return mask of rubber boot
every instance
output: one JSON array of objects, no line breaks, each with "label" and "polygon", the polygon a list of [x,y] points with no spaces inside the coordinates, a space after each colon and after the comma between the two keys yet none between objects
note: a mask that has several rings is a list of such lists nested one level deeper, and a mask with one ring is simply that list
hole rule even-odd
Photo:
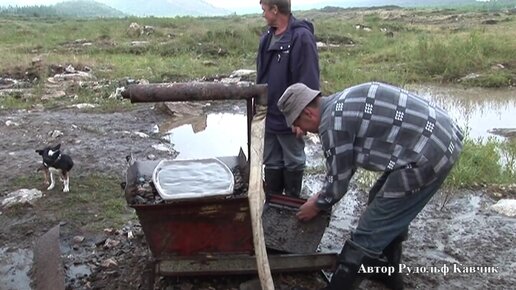
[{"label": "rubber boot", "polygon": [[337,268],[333,274],[330,283],[324,290],[342,290],[355,289],[355,287],[359,285],[362,277],[359,277],[358,273],[361,265],[366,263],[368,259],[366,253],[351,242],[347,240],[338,258],[338,263]]},{"label": "rubber boot", "polygon": [[296,197],[300,197],[301,190],[302,186],[303,175],[304,171],[302,170],[294,171],[284,170],[283,173],[285,189],[285,194],[289,196]]},{"label": "rubber boot", "polygon": [[403,277],[402,273],[398,272],[399,266],[401,262],[402,248],[402,242],[406,239],[406,235],[402,234],[396,238],[384,249],[383,254],[388,262],[388,266],[392,266],[395,267],[396,271],[390,275],[380,273],[374,274],[370,277],[371,279],[381,283],[388,288],[394,290],[403,290]]},{"label": "rubber boot", "polygon": [[264,171],[264,190],[266,195],[274,194],[278,194],[279,195],[283,194],[284,186],[284,184],[283,169],[277,169],[265,168]]}]

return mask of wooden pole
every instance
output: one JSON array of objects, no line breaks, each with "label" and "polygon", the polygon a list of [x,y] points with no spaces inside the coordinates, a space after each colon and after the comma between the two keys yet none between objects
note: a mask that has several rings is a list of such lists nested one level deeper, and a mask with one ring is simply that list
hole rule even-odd
[{"label": "wooden pole", "polygon": [[267,85],[263,84],[254,85],[248,84],[226,84],[218,82],[189,82],[187,83],[165,83],[141,85],[130,85],[121,93],[122,97],[129,99],[134,103],[147,102],[165,102],[188,101],[223,100],[240,100],[253,98],[257,104],[265,105],[267,101]]},{"label": "wooden pole", "polygon": [[251,125],[251,143],[250,162],[249,185],[248,196],[249,200],[252,226],[254,247],[258,272],[262,289],[265,290],[274,290],[274,286],[265,245],[264,234],[262,223],[262,214],[265,201],[265,195],[263,190],[262,177],[263,150],[264,144],[266,106],[256,105],[256,113],[253,118]]}]

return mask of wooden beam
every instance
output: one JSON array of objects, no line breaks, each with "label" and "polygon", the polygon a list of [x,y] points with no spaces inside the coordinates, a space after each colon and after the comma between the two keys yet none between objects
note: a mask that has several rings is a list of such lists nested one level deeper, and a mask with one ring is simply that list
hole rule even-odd
[{"label": "wooden beam", "polygon": [[256,113],[253,118],[251,125],[251,142],[250,163],[249,184],[248,195],[250,207],[254,247],[259,278],[263,290],[273,290],[274,286],[269,263],[266,248],[262,220],[262,215],[265,199],[265,195],[263,190],[262,173],[263,153],[265,129],[265,119],[267,107],[265,106],[256,105]]}]

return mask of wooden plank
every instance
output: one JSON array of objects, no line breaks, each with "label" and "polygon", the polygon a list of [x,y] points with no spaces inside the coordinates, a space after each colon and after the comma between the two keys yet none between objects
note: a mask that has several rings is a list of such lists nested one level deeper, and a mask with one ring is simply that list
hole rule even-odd
[{"label": "wooden plank", "polygon": [[[156,267],[157,271],[159,275],[176,277],[181,276],[217,275],[238,274],[249,274],[256,273],[257,269],[256,257],[247,255],[223,255],[225,256],[193,257],[178,257],[158,261]],[[334,269],[337,258],[337,253],[316,253],[314,254],[296,254],[274,255],[269,256],[270,270],[275,273],[286,272],[296,272],[319,271],[322,269]]]},{"label": "wooden plank", "polygon": [[253,118],[251,125],[251,141],[249,187],[248,195],[250,207],[254,247],[259,278],[263,290],[273,290],[274,286],[269,263],[266,248],[264,237],[264,232],[262,222],[262,215],[265,198],[262,181],[262,171],[265,123],[265,119],[267,107],[265,106],[256,105],[256,113]]},{"label": "wooden plank", "polygon": [[59,244],[60,226],[56,225],[36,241],[34,249],[34,254],[33,277],[36,290],[64,290],[65,286],[64,271]]}]

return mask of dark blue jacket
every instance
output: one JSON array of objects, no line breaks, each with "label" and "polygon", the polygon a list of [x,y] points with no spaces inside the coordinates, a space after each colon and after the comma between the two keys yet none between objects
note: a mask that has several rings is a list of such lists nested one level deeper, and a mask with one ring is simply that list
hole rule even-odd
[{"label": "dark blue jacket", "polygon": [[269,27],[268,31],[262,35],[259,46],[257,61],[257,84],[268,84],[268,108],[266,120],[266,132],[278,134],[285,134],[292,133],[291,128],[287,126],[284,116],[277,107],[277,102],[285,90],[292,84],[299,82],[306,84],[310,88],[318,90],[320,86],[319,77],[319,62],[313,27],[312,23],[305,20],[298,20],[291,15],[288,28],[284,33],[281,39],[275,43],[273,47],[269,48],[269,44],[274,33],[275,28]]}]

